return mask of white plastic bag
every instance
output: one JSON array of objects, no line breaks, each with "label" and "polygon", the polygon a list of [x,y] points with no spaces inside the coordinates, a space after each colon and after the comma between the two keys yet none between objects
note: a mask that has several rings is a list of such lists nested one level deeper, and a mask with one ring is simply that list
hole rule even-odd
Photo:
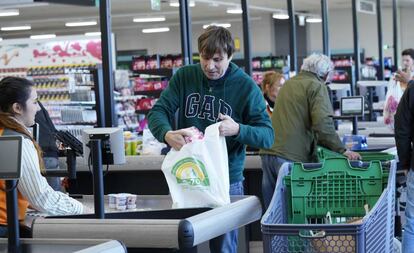
[{"label": "white plastic bag", "polygon": [[219,132],[218,128],[221,123],[216,123],[206,128],[204,138],[200,140],[193,140],[193,142],[185,144],[180,151],[172,150],[166,155],[162,165],[162,170],[166,178],[173,201],[173,206],[178,208],[199,207],[215,207],[224,205],[230,203],[229,188],[229,178],[228,157],[225,137],[219,136]]},{"label": "white plastic bag", "polygon": [[392,80],[391,79],[388,85],[387,92],[384,105],[383,115],[384,119],[384,123],[393,130],[394,130],[394,117],[396,113],[399,102],[402,96],[404,91],[402,89],[399,82]]}]

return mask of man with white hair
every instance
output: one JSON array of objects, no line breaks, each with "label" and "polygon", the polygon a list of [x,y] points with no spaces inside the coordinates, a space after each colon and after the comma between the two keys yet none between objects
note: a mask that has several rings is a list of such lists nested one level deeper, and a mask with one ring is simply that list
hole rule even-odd
[{"label": "man with white hair", "polygon": [[272,123],[275,133],[273,148],[262,150],[261,153],[263,174],[262,189],[265,207],[269,206],[276,184],[277,176],[281,165],[285,162],[318,162],[317,153],[317,145],[323,146],[329,149],[342,154],[353,160],[360,159],[359,154],[348,150],[345,148],[335,130],[332,117],[333,113],[332,107],[329,98],[327,88],[325,84],[334,68],[334,66],[329,57],[322,54],[312,54],[304,60],[300,73],[286,82],[279,92],[272,116]]}]

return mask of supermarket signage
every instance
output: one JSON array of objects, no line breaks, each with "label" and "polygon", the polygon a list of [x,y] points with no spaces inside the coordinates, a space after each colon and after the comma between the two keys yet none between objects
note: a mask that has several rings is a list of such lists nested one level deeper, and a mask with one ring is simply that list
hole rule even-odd
[{"label": "supermarket signage", "polygon": [[49,40],[41,40],[37,41],[27,40],[5,40],[0,43],[0,68],[16,68],[32,66],[44,66],[70,64],[93,64],[102,63],[102,58],[101,41],[99,37],[89,39],[79,36],[67,36]]}]

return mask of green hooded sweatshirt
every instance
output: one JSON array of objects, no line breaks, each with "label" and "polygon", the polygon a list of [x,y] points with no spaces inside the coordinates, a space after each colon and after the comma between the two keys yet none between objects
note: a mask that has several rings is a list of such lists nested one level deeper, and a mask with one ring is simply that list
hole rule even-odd
[{"label": "green hooded sweatshirt", "polygon": [[302,162],[318,162],[317,153],[317,144],[339,153],[343,153],[345,149],[338,136],[335,130],[332,117],[333,112],[327,88],[323,81],[314,74],[306,71],[301,71],[298,75],[287,81],[281,89],[276,100],[275,108],[272,115],[272,124],[275,131],[275,139],[272,148],[261,150],[259,154],[264,154],[275,155],[288,160]]},{"label": "green hooded sweatshirt", "polygon": [[153,135],[161,142],[165,142],[164,138],[167,131],[172,130],[172,125],[176,111],[178,110],[178,129],[194,126],[204,133],[206,127],[217,122],[219,113],[231,116],[233,120],[239,124],[240,130],[237,136],[226,137],[227,148],[228,152],[230,184],[244,180],[243,174],[246,145],[259,148],[270,148],[274,139],[274,134],[261,91],[255,82],[242,70],[231,62],[229,68],[223,78],[213,82],[207,79],[201,68],[200,64],[185,66],[179,69],[171,79],[168,86],[162,93],[159,99],[148,115],[149,127]]}]

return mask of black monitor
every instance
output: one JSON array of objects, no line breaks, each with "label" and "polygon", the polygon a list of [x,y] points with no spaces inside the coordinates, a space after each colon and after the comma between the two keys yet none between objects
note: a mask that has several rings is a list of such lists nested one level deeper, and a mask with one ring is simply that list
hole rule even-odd
[{"label": "black monitor", "polygon": [[353,96],[349,97],[342,97],[341,100],[341,116],[363,116],[364,112],[364,97],[362,96]]},{"label": "black monitor", "polygon": [[21,176],[22,147],[23,137],[21,136],[0,136],[0,159],[1,163],[0,170],[0,179],[10,180],[11,179],[19,179]]}]

